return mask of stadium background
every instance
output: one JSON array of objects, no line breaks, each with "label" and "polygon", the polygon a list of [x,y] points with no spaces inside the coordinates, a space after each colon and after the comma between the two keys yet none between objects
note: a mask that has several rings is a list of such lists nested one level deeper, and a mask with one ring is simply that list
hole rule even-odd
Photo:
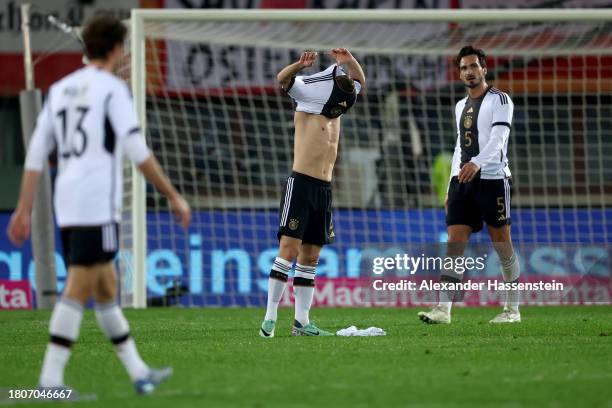
[{"label": "stadium background", "polygon": [[[606,90],[612,81],[612,63],[609,59],[557,61],[552,58],[543,62],[556,69],[538,69],[538,82],[529,78],[530,71],[503,71],[504,61],[492,60],[490,69],[495,75],[495,85],[502,89],[509,83],[521,88],[525,109],[517,110],[511,143],[516,154],[510,157],[512,168],[521,168],[538,163],[516,195],[513,233],[524,247],[519,247],[529,271],[538,276],[570,279],[585,273],[574,260],[582,254],[600,251],[610,240],[612,205],[609,200],[612,189],[612,168],[606,167],[603,175],[597,161],[586,160],[575,152],[597,157],[611,157],[611,141],[588,140],[599,129],[612,129],[610,110],[612,99],[610,93],[596,96],[597,109],[582,109],[582,101],[589,105],[590,92]],[[442,217],[431,178],[433,158],[454,144],[454,127],[450,111],[455,101],[443,90],[430,91],[429,81],[436,77],[446,77],[446,87],[457,87],[453,72],[437,68],[433,62],[429,70],[396,97],[400,116],[398,143],[370,151],[374,178],[367,179],[368,190],[351,193],[342,181],[351,171],[348,151],[367,147],[374,131],[383,127],[379,120],[384,114],[359,115],[359,107],[346,119],[338,167],[336,227],[339,232],[362,224],[367,233],[357,234],[348,242],[341,239],[323,252],[318,275],[329,279],[338,288],[344,287],[343,278],[357,278],[361,271],[357,260],[370,247],[388,244],[383,227],[388,220],[403,218],[420,220],[406,225],[388,225],[395,241],[414,244],[444,240],[444,227],[431,221]],[[263,305],[266,277],[275,252],[275,230],[258,226],[275,224],[277,200],[262,200],[249,217],[197,207],[198,216],[223,230],[239,222],[242,232],[218,245],[208,239],[216,231],[192,231],[185,237],[173,233],[149,243],[148,266],[148,290],[151,297],[162,297],[178,285],[189,296],[165,297],[162,302],[195,305]],[[208,189],[200,194],[214,194],[221,189],[234,191],[237,201],[244,185],[267,191],[265,196],[278,194],[278,180],[288,173],[291,159],[289,155],[259,162],[246,161],[250,140],[237,140],[233,137],[231,121],[220,120],[221,110],[241,103],[241,99],[219,95],[202,115],[214,127],[221,130],[216,137],[192,140],[198,172],[186,174],[169,171],[174,180],[189,176],[204,181]],[[0,117],[5,129],[0,157],[0,170],[3,189],[0,200],[0,230],[6,230],[9,213],[15,202],[23,158],[17,96],[23,85],[21,38],[17,18],[19,2],[2,0],[0,6],[4,17],[0,29]],[[44,9],[57,11],[75,25],[99,9],[109,10],[126,19],[132,7],[235,7],[268,8],[281,7],[344,8],[406,7],[418,8],[529,7],[550,6],[549,2],[520,1],[502,2],[474,1],[274,1],[119,1],[91,2],[87,5],[61,0],[44,2]],[[59,48],[36,65],[36,83],[45,92],[51,83],[81,65],[79,48],[67,40]],[[3,234],[0,240],[0,279],[31,279],[33,267],[30,247],[14,248]],[[569,77],[576,87],[576,96],[570,98],[541,93],[541,82],[552,75],[558,83]],[[252,122],[283,124],[290,118],[289,101],[286,105],[278,107]],[[45,35],[50,28],[40,19],[33,18],[34,50],[46,53]],[[431,146],[425,154],[417,155],[409,131],[414,124]],[[364,60],[369,79],[384,85],[385,71],[399,68],[393,61],[372,70]],[[604,7],[612,5],[606,1],[560,1],[555,7]],[[567,167],[584,170],[570,175],[552,189],[545,181]],[[151,135],[153,150],[166,152],[166,164],[173,168],[171,151],[177,146],[164,146],[162,140],[156,142],[154,131]],[[589,197],[592,192],[601,195],[601,208],[582,208],[580,197]],[[584,247],[557,256],[559,243],[582,243]],[[353,306],[360,302],[339,302],[337,290],[329,299],[321,299],[318,303]],[[58,289],[62,288],[65,271],[61,257],[57,256]],[[600,262],[601,278],[609,279],[608,258]],[[262,178],[256,169],[270,164],[276,167],[265,173],[273,178]],[[554,196],[558,201],[543,209],[537,208],[548,196]],[[602,301],[587,292],[578,302]],[[559,119],[554,123],[534,119],[549,114]],[[575,117],[594,131],[578,129]],[[173,252],[174,247],[189,247],[189,252]],[[236,162],[250,167],[233,171]],[[357,210],[353,207],[374,207],[377,211]],[[149,195],[148,204],[155,207],[155,196]],[[382,106],[378,101],[369,100],[367,106]],[[598,185],[588,185],[591,179],[603,181]],[[390,179],[401,179],[402,183],[384,183]],[[199,86],[206,86],[206,78],[199,78]],[[165,109],[176,109],[170,102]],[[448,105],[448,112],[437,108]]]}]

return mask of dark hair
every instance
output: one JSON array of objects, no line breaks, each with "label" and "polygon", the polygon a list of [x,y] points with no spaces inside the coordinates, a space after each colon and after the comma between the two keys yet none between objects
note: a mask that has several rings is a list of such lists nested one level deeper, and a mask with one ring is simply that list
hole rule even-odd
[{"label": "dark hair", "polygon": [[90,59],[106,59],[111,51],[115,48],[117,44],[122,44],[126,36],[127,30],[121,21],[109,14],[98,14],[89,19],[86,23],[82,32],[82,37],[84,45],[86,57]]},{"label": "dark hair", "polygon": [[471,55],[475,55],[478,57],[479,63],[482,68],[486,67],[486,57],[485,52],[481,49],[475,48],[471,45],[465,45],[459,52],[456,58],[455,62],[457,68],[460,68],[460,62],[463,57]]},{"label": "dark hair", "polygon": [[347,93],[353,93],[355,88],[355,85],[353,80],[347,75],[340,75],[336,76],[336,82],[341,90]]}]

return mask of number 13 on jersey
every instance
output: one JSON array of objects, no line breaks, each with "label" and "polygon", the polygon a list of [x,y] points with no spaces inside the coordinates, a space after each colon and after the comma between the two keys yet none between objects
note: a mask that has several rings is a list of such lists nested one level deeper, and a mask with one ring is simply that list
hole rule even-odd
[{"label": "number 13 on jersey", "polygon": [[[77,106],[74,110],[65,108],[57,112],[57,116],[61,123],[62,134],[61,137],[61,144],[59,148],[59,153],[62,159],[68,159],[72,156],[79,157],[84,153],[87,147],[87,134],[83,126],[83,122],[90,107],[84,106]],[[76,115],[76,126],[70,130],[68,127],[72,115]]]}]

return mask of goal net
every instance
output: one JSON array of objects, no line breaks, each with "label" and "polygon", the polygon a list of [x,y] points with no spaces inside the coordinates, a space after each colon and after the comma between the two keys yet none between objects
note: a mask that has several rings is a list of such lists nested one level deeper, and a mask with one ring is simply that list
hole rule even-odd
[{"label": "goal net", "polygon": [[[342,119],[339,154],[333,178],[336,243],[323,249],[317,275],[327,280],[358,279],[367,268],[369,248],[395,248],[446,241],[446,230],[443,203],[456,136],[453,105],[466,94],[454,66],[454,56],[463,45],[472,44],[487,51],[488,82],[511,95],[515,108],[508,154],[514,185],[512,229],[514,242],[553,246],[557,244],[608,244],[612,239],[612,136],[612,15],[606,11],[472,11],[465,13],[448,11],[328,12],[189,11],[185,12],[135,10],[132,19],[131,58],[124,68],[130,79],[148,144],[173,182],[193,206],[193,224],[186,233],[173,221],[165,199],[126,168],[125,220],[122,233],[122,291],[124,305],[144,306],[145,298],[149,305],[264,306],[266,301],[267,277],[277,250],[278,210],[284,183],[291,170],[293,154],[293,104],[275,82],[277,71],[297,60],[303,50],[319,50],[319,60],[305,75],[334,63],[324,52],[339,45],[348,48],[363,65],[368,89]],[[476,243],[489,241],[485,232],[473,236]]]}]

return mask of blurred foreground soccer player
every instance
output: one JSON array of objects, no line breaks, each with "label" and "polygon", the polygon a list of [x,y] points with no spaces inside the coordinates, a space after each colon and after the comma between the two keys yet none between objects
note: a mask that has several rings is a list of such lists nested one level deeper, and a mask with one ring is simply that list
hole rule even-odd
[{"label": "blurred foreground soccer player", "polygon": [[[286,286],[289,272],[297,259],[293,282],[295,301],[295,318],[292,332],[293,336],[327,336],[333,334],[316,327],[308,318],[315,287],[315,270],[322,246],[334,242],[331,182],[333,168],[336,160],[340,130],[340,118],[354,103],[365,81],[363,72],[359,64],[349,51],[343,48],[332,49],[329,55],[337,61],[325,70],[309,76],[294,76],[303,69],[312,66],[318,55],[314,52],[306,52],[301,55],[300,60],[286,67],[278,73],[277,78],[283,88],[296,102],[293,172],[289,177],[281,200],[278,236],[280,242],[278,255],[273,264],[269,279],[267,311],[260,329],[260,336],[268,338],[273,337],[279,303]],[[345,65],[348,71],[348,76],[340,66]]]},{"label": "blurred foreground soccer player", "polygon": [[130,335],[128,323],[116,301],[117,280],[113,260],[118,250],[118,224],[121,218],[122,188],[122,160],[124,152],[136,164],[147,180],[169,199],[170,206],[184,229],[190,224],[190,207],[173,187],[148,149],[140,132],[129,90],[124,82],[112,74],[123,54],[123,46],[126,30],[120,21],[113,17],[101,15],[91,19],[86,25],[82,34],[89,65],[72,73],[53,85],[37,121],[36,128],[28,150],[19,201],[8,228],[9,239],[18,246],[30,235],[30,216],[35,188],[45,161],[52,150],[57,147],[59,164],[54,200],[57,222],[60,228],[65,260],[69,274],[63,296],[55,306],[50,322],[50,341],[47,348],[38,387],[64,389],[64,369],[79,333],[84,305],[92,296],[96,299],[95,314],[101,329],[112,342],[138,393],[151,393],[158,383],[171,375],[172,368],[152,369],[143,362]]},{"label": "blurred foreground soccer player", "polygon": [[[468,95],[456,104],[455,115],[457,122],[457,141],[453,157],[451,176],[446,201],[446,220],[448,228],[448,257],[462,257],[471,233],[481,231],[483,218],[487,225],[489,234],[501,261],[504,282],[516,282],[520,274],[519,263],[512,246],[510,230],[511,174],[508,166],[507,147],[514,107],[513,102],[507,94],[487,84],[485,78],[487,72],[485,55],[482,50],[467,46],[461,49],[456,59],[460,77],[467,89]],[[450,313],[455,291],[441,291],[439,304],[430,311],[417,313],[422,321],[429,323],[451,323]],[[507,323],[520,322],[518,291],[507,291],[504,311],[490,323]],[[457,283],[461,281],[461,275],[450,270],[442,272],[441,282]]]}]

